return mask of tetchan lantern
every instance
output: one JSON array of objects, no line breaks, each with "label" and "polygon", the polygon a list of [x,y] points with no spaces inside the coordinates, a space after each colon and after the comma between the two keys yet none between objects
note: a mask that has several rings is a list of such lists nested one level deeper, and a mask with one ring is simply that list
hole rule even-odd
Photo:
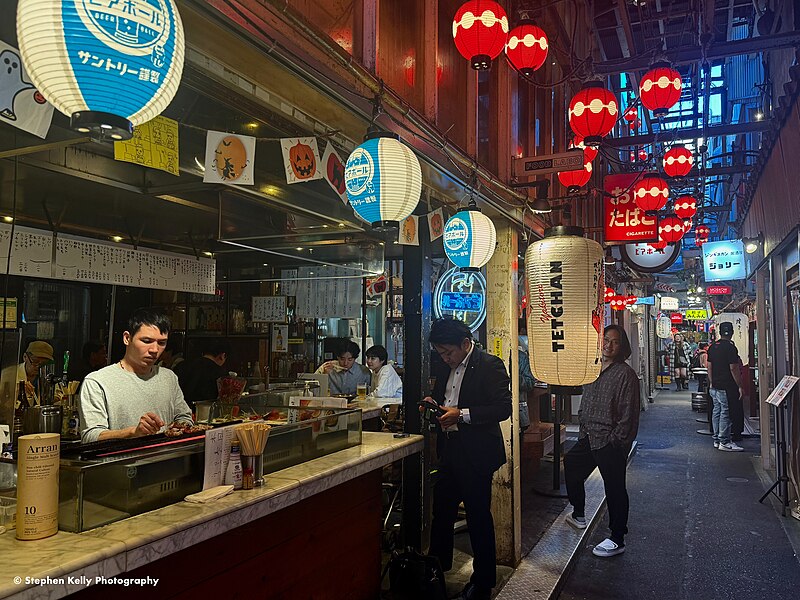
[{"label": "tetchan lantern", "polygon": [[567,193],[570,194],[577,193],[591,178],[593,168],[591,161],[584,161],[584,169],[571,171],[558,172],[557,176],[561,184],[567,188]]},{"label": "tetchan lantern", "polygon": [[502,53],[505,47],[509,30],[507,14],[499,3],[489,0],[470,0],[462,5],[457,11],[453,20],[453,37],[459,53],[470,62],[472,68],[476,70],[486,70],[491,68],[491,61]]},{"label": "tetchan lantern", "polygon": [[634,200],[637,206],[644,211],[657,211],[665,206],[669,195],[669,187],[665,180],[659,177],[649,176],[643,178],[636,183],[633,190]]},{"label": "tetchan lantern", "polygon": [[652,111],[654,116],[658,118],[664,117],[672,106],[677,103],[680,98],[682,86],[682,80],[679,72],[671,67],[666,63],[657,63],[642,78],[640,82],[640,99],[643,106]]},{"label": "tetchan lantern", "polygon": [[548,54],[548,39],[545,32],[531,21],[523,21],[509,33],[505,51],[508,60],[515,69],[526,76],[530,76],[544,64]]},{"label": "tetchan lantern", "polygon": [[133,127],[156,117],[168,106],[177,91],[183,68],[185,45],[181,18],[172,0],[134,0],[130,2],[117,2],[113,0],[19,0],[17,10],[17,34],[22,62],[38,91],[61,112],[70,117],[71,128],[98,138],[127,139],[132,137]]},{"label": "tetchan lantern", "polygon": [[443,231],[443,243],[445,252],[449,260],[463,271],[477,271],[489,261],[494,252],[496,244],[496,232],[493,222],[476,207],[472,206],[459,211],[448,220]]},{"label": "tetchan lantern", "polygon": [[531,371],[536,378],[549,384],[569,386],[580,385],[594,381],[600,373],[603,323],[603,298],[604,290],[603,251],[599,243],[583,237],[582,228],[560,226],[547,229],[543,239],[531,244],[526,252],[525,259],[529,304],[528,329]]},{"label": "tetchan lantern", "polygon": [[666,175],[673,178],[686,176],[691,171],[694,161],[692,152],[683,146],[675,146],[666,152],[663,158],[663,168]]},{"label": "tetchan lantern", "polygon": [[671,332],[672,324],[670,318],[663,314],[658,317],[656,324],[656,335],[661,339],[667,339],[671,337]]},{"label": "tetchan lantern", "polygon": [[582,149],[584,154],[584,162],[590,162],[594,160],[599,152],[599,150],[597,147],[587,146],[584,142],[583,137],[579,136],[575,136],[575,138],[571,141],[569,145],[568,149],[577,148]]},{"label": "tetchan lantern", "polygon": [[379,134],[365,141],[350,154],[345,166],[345,185],[350,204],[358,216],[375,228],[396,227],[413,212],[417,205],[421,194],[422,180],[420,164],[414,153],[396,138],[388,134]]},{"label": "tetchan lantern", "polygon": [[669,243],[676,243],[684,236],[684,225],[682,220],[675,216],[667,216],[659,219],[658,228],[659,238]]},{"label": "tetchan lantern", "polygon": [[688,195],[684,195],[677,198],[674,202],[674,210],[677,216],[683,219],[690,219],[697,213],[696,200],[693,196]]},{"label": "tetchan lantern", "polygon": [[600,144],[604,136],[611,132],[616,122],[618,111],[617,101],[613,93],[606,89],[600,81],[593,81],[585,84],[583,88],[573,97],[570,103],[568,115],[570,127],[575,134],[584,138],[584,143],[591,146],[595,146]]}]

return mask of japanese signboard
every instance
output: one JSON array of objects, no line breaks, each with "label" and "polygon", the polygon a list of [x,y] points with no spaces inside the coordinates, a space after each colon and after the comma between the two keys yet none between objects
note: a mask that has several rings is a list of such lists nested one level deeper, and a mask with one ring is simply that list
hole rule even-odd
[{"label": "japanese signboard", "polygon": [[717,242],[706,242],[702,247],[703,256],[704,272],[706,282],[738,280],[746,279],[746,267],[744,257],[744,249],[742,240],[726,240]]},{"label": "japanese signboard", "polygon": [[660,310],[678,310],[679,306],[679,302],[677,298],[673,297],[663,296],[660,300]]},{"label": "japanese signboard", "polygon": [[654,242],[658,241],[657,216],[648,216],[634,203],[633,188],[634,183],[637,179],[638,173],[609,175],[604,178],[604,189],[607,194],[604,198],[604,238],[606,242]]},{"label": "japanese signboard", "polygon": [[518,177],[540,175],[549,173],[565,171],[582,170],[584,167],[584,154],[582,149],[576,149],[557,154],[541,156],[534,156],[518,158],[512,158],[512,162],[513,176]]},{"label": "japanese signboard", "polygon": [[487,288],[485,279],[481,272],[461,272],[458,267],[453,267],[441,276],[435,287],[433,309],[436,319],[448,316],[463,321],[474,331],[482,324],[486,316],[486,305],[485,300]]},{"label": "japanese signboard", "polygon": [[790,375],[785,375],[776,387],[770,394],[766,400],[766,402],[775,406],[780,406],[785,398],[789,393],[800,378]]},{"label": "japanese signboard", "polygon": [[683,322],[683,315],[680,313],[673,313],[671,314],[670,315],[670,319],[671,323],[675,324],[679,324]]},{"label": "japanese signboard", "polygon": [[630,243],[620,247],[622,259],[634,269],[640,272],[662,272],[671,266],[680,254],[680,245],[669,245],[662,249],[656,249],[647,243]]},{"label": "japanese signboard", "polygon": [[749,337],[749,321],[746,315],[742,313],[721,313],[714,318],[719,332],[719,325],[724,322],[730,322],[733,326],[733,332],[732,341],[736,347],[743,365],[749,365],[750,346]]},{"label": "japanese signboard", "polygon": [[729,286],[708,286],[706,289],[706,294],[711,295],[728,295],[732,293],[732,288]]},{"label": "japanese signboard", "polygon": [[708,312],[704,309],[687,309],[685,312],[685,316],[687,320],[704,320],[708,318]]}]

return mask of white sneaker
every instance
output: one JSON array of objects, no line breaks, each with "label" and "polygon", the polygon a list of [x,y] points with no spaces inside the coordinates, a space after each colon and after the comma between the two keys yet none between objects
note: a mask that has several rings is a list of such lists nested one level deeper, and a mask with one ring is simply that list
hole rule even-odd
[{"label": "white sneaker", "polygon": [[733,442],[726,443],[720,443],[718,448],[720,451],[733,452],[740,452],[744,450],[743,447],[739,446]]},{"label": "white sneaker", "polygon": [[574,528],[582,530],[582,529],[586,529],[587,525],[585,517],[578,517],[573,515],[575,514],[571,513],[565,517],[565,521]]},{"label": "white sneaker", "polygon": [[592,549],[593,554],[599,557],[609,557],[621,554],[625,552],[625,545],[620,545],[608,538],[606,539]]},{"label": "white sneaker", "polygon": [[717,449],[720,447],[720,442],[716,441],[714,441],[713,444],[714,448]]}]

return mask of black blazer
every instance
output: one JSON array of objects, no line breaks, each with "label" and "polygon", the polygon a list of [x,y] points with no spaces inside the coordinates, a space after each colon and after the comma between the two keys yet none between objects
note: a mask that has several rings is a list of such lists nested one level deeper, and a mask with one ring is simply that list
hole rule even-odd
[{"label": "black blazer", "polygon": [[[504,364],[500,359],[487,353],[476,346],[470,357],[460,390],[458,408],[469,409],[470,423],[459,424],[458,429],[462,437],[464,454],[463,458],[482,470],[487,469],[492,473],[506,462],[505,447],[499,423],[509,418],[512,411],[512,402],[509,377]],[[445,365],[437,375],[432,397],[439,405],[444,405],[446,387],[450,372],[450,368]],[[444,436],[440,431],[440,438]]]}]

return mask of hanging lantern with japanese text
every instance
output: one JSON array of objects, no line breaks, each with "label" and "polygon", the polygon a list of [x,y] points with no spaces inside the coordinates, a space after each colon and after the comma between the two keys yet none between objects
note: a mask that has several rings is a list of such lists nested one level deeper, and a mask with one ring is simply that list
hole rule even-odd
[{"label": "hanging lantern with japanese text", "polygon": [[491,0],[470,0],[462,5],[457,11],[454,17],[452,29],[455,45],[461,55],[469,61],[472,68],[476,70],[486,70],[491,68],[491,61],[502,53],[506,45],[509,29],[507,14],[501,5]]},{"label": "hanging lantern with japanese text", "polygon": [[671,336],[672,323],[670,317],[662,314],[658,318],[656,324],[656,334],[658,338],[663,339],[669,339]]},{"label": "hanging lantern with japanese text", "polygon": [[450,261],[463,271],[477,271],[488,262],[493,254],[496,246],[496,232],[493,222],[476,207],[469,207],[459,211],[450,218],[445,225],[443,233],[443,241],[445,253]]},{"label": "hanging lantern with japanese text", "polygon": [[601,367],[604,286],[603,251],[599,243],[584,237],[582,228],[558,226],[545,230],[544,238],[531,244],[526,251],[525,262],[530,307],[528,321],[529,356],[532,373],[539,380],[554,385],[574,386],[592,382],[599,376]]}]

